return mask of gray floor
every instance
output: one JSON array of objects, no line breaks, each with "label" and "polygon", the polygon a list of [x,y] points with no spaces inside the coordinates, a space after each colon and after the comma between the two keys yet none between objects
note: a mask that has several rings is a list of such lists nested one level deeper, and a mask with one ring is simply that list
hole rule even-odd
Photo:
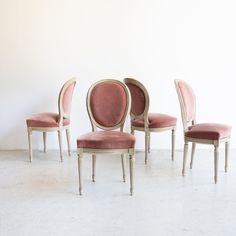
[{"label": "gray floor", "polygon": [[172,236],[181,235],[236,235],[236,150],[231,150],[229,170],[228,174],[224,174],[223,151],[220,152],[219,182],[215,185],[213,179],[213,150],[197,150],[193,171],[188,169],[185,177],[181,177],[182,152],[176,151],[176,160],[172,162],[170,156],[170,151],[162,151],[152,151],[147,165],[145,166],[142,152],[137,153],[136,157],[135,196],[129,196],[129,182],[122,183],[122,172],[120,158],[116,156],[98,156],[97,165],[97,177],[95,183],[91,182],[91,158],[85,155],[84,162],[84,196],[78,196],[78,180],[76,154],[71,157],[65,156],[65,162],[60,164],[58,151],[50,151],[46,154],[40,151],[34,151],[34,161],[30,164],[28,160],[28,155],[26,151],[0,151],[0,236],[21,235],[78,235],[83,236],[92,235],[96,236],[117,235],[126,236],[168,235]]}]

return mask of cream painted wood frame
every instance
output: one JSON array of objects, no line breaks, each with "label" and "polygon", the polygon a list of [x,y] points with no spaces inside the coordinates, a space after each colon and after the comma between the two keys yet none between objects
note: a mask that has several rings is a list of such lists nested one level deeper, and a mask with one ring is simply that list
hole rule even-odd
[{"label": "cream painted wood frame", "polygon": [[175,80],[175,85],[178,96],[180,106],[183,125],[184,131],[183,129],[184,137],[184,143],[183,164],[182,173],[183,177],[185,174],[185,170],[188,151],[188,143],[190,142],[192,143],[191,160],[190,165],[190,169],[192,169],[194,157],[196,146],[197,143],[202,144],[207,144],[214,145],[214,179],[215,183],[217,183],[218,177],[218,172],[219,152],[219,146],[221,143],[225,143],[225,172],[227,172],[228,168],[228,161],[229,145],[230,137],[225,138],[217,140],[202,139],[190,138],[186,136],[185,137],[185,132],[188,131],[190,125],[195,125],[196,123],[196,108],[194,114],[194,115],[191,120],[187,120],[186,109],[185,107],[183,98],[179,87],[179,82],[182,80]]},{"label": "cream painted wood frame", "polygon": [[66,90],[70,85],[74,83],[76,84],[76,78],[72,78],[66,82],[61,89],[59,95],[58,101],[59,119],[59,125],[56,127],[28,127],[27,129],[28,133],[29,153],[29,159],[31,163],[33,158],[32,149],[32,132],[34,131],[38,131],[43,133],[44,152],[46,153],[47,149],[46,144],[47,132],[53,132],[57,131],[58,133],[58,137],[60,153],[60,159],[62,163],[63,161],[62,141],[62,131],[66,130],[67,143],[68,147],[68,153],[69,157],[71,155],[70,136],[70,125],[64,126],[63,125],[63,119],[66,118],[70,118],[70,114],[68,114],[64,111],[63,106],[63,100],[64,94]]},{"label": "cream painted wood frame", "polygon": [[[145,106],[144,111],[142,114],[138,115],[133,114],[132,111],[130,112],[131,122],[131,132],[133,135],[135,130],[144,132],[145,134],[145,164],[147,164],[148,153],[150,153],[150,146],[151,132],[161,132],[171,130],[171,146],[172,148],[171,153],[172,161],[174,160],[175,140],[175,134],[176,126],[170,126],[162,128],[149,128],[148,114],[149,108],[149,95],[147,90],[143,84],[136,80],[132,78],[125,78],[124,81],[125,84],[132,84],[138,87],[143,91],[145,98]],[[144,127],[136,127],[132,125],[132,120],[134,120],[135,119],[143,119],[144,121]]]},{"label": "cream painted wood frame", "polygon": [[[119,129],[123,132],[124,126],[125,121],[130,110],[131,99],[130,95],[129,90],[125,84],[117,80],[108,79],[104,80],[100,80],[91,86],[88,92],[86,101],[87,109],[92,127],[92,132],[96,132],[99,129],[107,131]],[[126,94],[126,100],[127,106],[122,120],[116,126],[110,127],[103,126],[98,123],[95,119],[92,112],[90,104],[91,93],[92,93],[94,88],[99,84],[108,82],[118,84],[123,87]],[[95,182],[96,157],[96,154],[108,155],[113,154],[121,155],[122,166],[123,176],[123,182],[127,181],[126,180],[126,160],[125,155],[127,154],[129,155],[130,177],[130,195],[133,195],[134,187],[134,168],[135,156],[135,152],[134,148],[126,149],[102,149],[82,148],[77,148],[78,160],[79,187],[79,193],[81,196],[83,191],[82,174],[82,170],[83,154],[85,153],[92,154],[92,181]]]}]

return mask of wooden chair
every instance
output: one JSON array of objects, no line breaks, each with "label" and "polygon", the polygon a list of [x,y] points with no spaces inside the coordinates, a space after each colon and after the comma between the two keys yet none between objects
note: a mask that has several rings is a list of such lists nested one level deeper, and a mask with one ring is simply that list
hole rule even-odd
[{"label": "wooden chair", "polygon": [[60,156],[61,162],[63,161],[62,140],[62,130],[66,130],[67,141],[68,147],[68,154],[71,155],[70,146],[70,116],[71,102],[74,89],[76,83],[76,79],[72,78],[65,83],[61,89],[59,95],[58,101],[58,105],[59,113],[55,113],[47,112],[35,114],[30,117],[26,119],[27,128],[28,132],[29,150],[29,159],[31,163],[33,157],[32,152],[32,131],[38,131],[43,132],[44,152],[47,150],[46,145],[46,136],[47,132],[58,131],[58,136],[60,152]]},{"label": "wooden chair", "polygon": [[182,173],[184,177],[187,157],[188,147],[188,143],[191,142],[192,144],[192,151],[191,156],[190,169],[192,169],[194,156],[196,145],[196,143],[205,144],[209,144],[214,145],[214,177],[215,183],[217,183],[218,169],[218,163],[219,155],[218,148],[221,143],[225,143],[225,172],[227,172],[228,162],[228,154],[230,135],[231,131],[231,127],[226,125],[213,123],[196,123],[196,99],[194,93],[192,89],[185,81],[181,80],[175,80],[175,85],[179,100],[181,111],[183,125],[184,131],[184,143],[183,166]]},{"label": "wooden chair", "polygon": [[150,154],[150,138],[151,132],[161,132],[171,130],[172,136],[172,160],[174,160],[175,138],[175,133],[177,118],[165,114],[155,113],[149,113],[149,97],[148,92],[144,85],[140,82],[134,79],[130,78],[124,78],[124,82],[128,87],[130,91],[132,99],[131,112],[130,111],[131,121],[131,132],[133,135],[135,130],[145,132],[145,164],[147,164],[148,151]]},{"label": "wooden chair", "polygon": [[[87,108],[92,126],[92,132],[80,136],[77,140],[78,166],[79,178],[79,193],[82,194],[82,166],[83,154],[86,153],[92,154],[92,180],[95,181],[95,176],[96,154],[117,154],[121,155],[123,174],[123,180],[125,183],[125,154],[129,154],[130,158],[130,194],[133,195],[133,177],[134,153],[135,137],[128,133],[123,132],[124,123],[130,110],[130,94],[126,85],[119,81],[115,80],[103,80],[97,82],[93,85],[90,88],[87,95]],[[121,131],[114,131],[118,129]]]}]

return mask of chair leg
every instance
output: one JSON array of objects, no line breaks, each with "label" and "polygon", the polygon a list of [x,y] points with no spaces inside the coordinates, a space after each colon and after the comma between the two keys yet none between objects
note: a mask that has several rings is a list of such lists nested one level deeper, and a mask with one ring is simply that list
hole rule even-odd
[{"label": "chair leg", "polygon": [[48,152],[47,151],[46,143],[47,139],[47,133],[45,132],[43,132],[43,139],[44,149],[44,153]]},{"label": "chair leg", "polygon": [[229,171],[228,170],[228,160],[229,146],[229,141],[225,143],[225,172]]},{"label": "chair leg", "polygon": [[61,162],[63,162],[63,158],[62,145],[62,139],[61,130],[58,130],[58,139],[59,143],[60,155]]},{"label": "chair leg", "polygon": [[172,161],[174,161],[175,145],[175,129],[172,129]]},{"label": "chair leg", "polygon": [[192,145],[191,156],[190,169],[192,169],[194,158],[195,151],[196,147],[196,143],[193,142]]},{"label": "chair leg", "polygon": [[188,151],[188,143],[189,142],[185,141],[184,148],[183,161],[183,165],[182,174],[184,177],[185,173],[185,169],[187,157]]},{"label": "chair leg", "polygon": [[148,152],[148,143],[149,135],[150,135],[148,131],[145,131],[145,164],[147,164]]},{"label": "chair leg", "polygon": [[133,195],[134,185],[134,167],[135,157],[134,155],[130,155],[130,159],[129,157],[130,163],[130,193],[131,197]]},{"label": "chair leg", "polygon": [[126,182],[126,158],[124,154],[122,154],[121,157],[122,164],[123,178],[123,182]]},{"label": "chair leg", "polygon": [[150,146],[151,138],[151,134],[149,132],[148,141],[148,153],[150,153]]},{"label": "chair leg", "polygon": [[71,156],[71,152],[70,139],[70,130],[68,129],[66,129],[67,145],[68,147],[68,155]]},{"label": "chair leg", "polygon": [[32,161],[32,157],[33,159],[32,152],[32,131],[29,127],[28,130],[28,137],[29,151],[29,159],[31,163]]},{"label": "chair leg", "polygon": [[78,154],[78,168],[79,182],[79,194],[82,195],[82,169],[83,155],[82,154]]},{"label": "chair leg", "polygon": [[214,146],[214,176],[215,184],[217,183],[218,177],[218,165],[219,155],[218,146]]},{"label": "chair leg", "polygon": [[134,130],[131,126],[131,134],[134,135]]},{"label": "chair leg", "polygon": [[92,155],[92,181],[95,182],[95,177],[96,163],[96,155]]}]

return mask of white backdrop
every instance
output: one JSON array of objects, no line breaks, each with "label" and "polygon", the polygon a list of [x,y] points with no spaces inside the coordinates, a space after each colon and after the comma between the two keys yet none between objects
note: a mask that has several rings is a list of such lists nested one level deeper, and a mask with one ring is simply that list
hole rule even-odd
[{"label": "white backdrop", "polygon": [[[0,107],[1,111],[0,120],[0,149],[27,149],[27,140],[25,118],[30,114],[43,111],[57,111],[57,98],[60,87],[68,79],[73,76],[79,78],[73,99],[72,114],[72,146],[76,147],[75,137],[91,129],[85,106],[85,99],[88,88],[95,81],[108,78],[121,80],[125,77],[133,77],[143,82],[149,91],[151,102],[151,111],[167,113],[179,117],[176,148],[182,148],[183,140],[179,106],[173,80],[179,78],[188,81],[194,89],[197,97],[197,118],[199,122],[207,121],[228,123],[236,127],[235,105],[236,97],[235,91],[236,65],[236,2],[232,0],[102,0],[0,0]],[[170,148],[170,134],[165,132],[161,134],[153,134],[152,139],[152,148]],[[53,133],[48,136],[48,148],[58,148],[57,135]],[[33,148],[42,148],[42,137],[36,132],[33,137]],[[137,148],[143,148],[144,135],[137,135]],[[233,129],[231,147],[236,147]]]}]

